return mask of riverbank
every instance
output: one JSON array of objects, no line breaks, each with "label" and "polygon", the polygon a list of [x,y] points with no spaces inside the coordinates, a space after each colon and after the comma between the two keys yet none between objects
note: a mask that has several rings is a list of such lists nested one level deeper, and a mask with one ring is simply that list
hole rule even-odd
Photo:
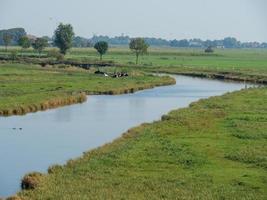
[{"label": "riverbank", "polygon": [[130,76],[122,78],[113,78],[95,75],[92,71],[88,71],[71,67],[64,69],[56,68],[56,69],[47,67],[43,68],[37,65],[11,64],[6,63],[4,64],[0,64],[0,80],[1,84],[0,99],[0,115],[5,116],[27,114],[25,113],[34,112],[71,104],[84,102],[86,99],[86,95],[101,94],[107,94],[112,95],[119,94],[132,93],[140,90],[152,88],[157,86],[161,86],[175,84],[175,80],[170,77],[159,77],[146,74],[136,70],[130,70]]},{"label": "riverbank", "polygon": [[206,78],[222,80],[228,80],[242,82],[248,83],[263,84],[267,84],[267,77],[266,73],[262,73],[261,71],[256,69],[252,72],[251,70],[239,70],[231,69],[233,70],[227,69],[229,70],[212,68],[192,67],[148,67],[144,68],[140,68],[143,70],[147,72],[160,73],[171,74],[184,75],[194,77]]},{"label": "riverbank", "polygon": [[223,95],[219,97],[214,97],[191,104],[190,107],[174,111],[162,117],[162,121],[142,125],[130,130],[120,138],[111,143],[92,151],[85,153],[83,157],[70,161],[64,166],[54,166],[49,168],[49,174],[33,176],[35,181],[34,190],[25,190],[17,194],[23,199],[148,199],[173,199],[178,198],[185,199],[263,199],[267,194],[265,189],[267,180],[266,171],[267,165],[266,132],[267,110],[265,101],[267,97],[267,88],[248,89]]}]

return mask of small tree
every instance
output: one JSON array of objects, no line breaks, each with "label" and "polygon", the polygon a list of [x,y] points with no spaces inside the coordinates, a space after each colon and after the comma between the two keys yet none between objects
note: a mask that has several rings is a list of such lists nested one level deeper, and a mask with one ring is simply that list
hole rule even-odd
[{"label": "small tree", "polygon": [[136,64],[138,64],[138,62],[139,56],[144,54],[147,53],[147,50],[149,46],[145,41],[143,38],[135,38],[130,41],[129,48],[135,53],[136,57]]},{"label": "small tree", "polygon": [[3,35],[3,40],[5,47],[6,52],[7,50],[7,48],[10,43],[11,43],[12,37],[10,34],[6,33],[4,34]]},{"label": "small tree", "polygon": [[107,52],[108,48],[108,43],[104,41],[101,41],[97,42],[94,46],[94,47],[98,52],[100,56],[100,60],[102,60],[102,56]]},{"label": "small tree", "polygon": [[32,45],[35,50],[39,53],[39,58],[40,56],[40,55],[44,48],[48,46],[48,41],[46,39],[42,38],[37,38],[33,43]]},{"label": "small tree", "polygon": [[55,39],[54,40],[55,45],[59,48],[61,53],[65,55],[68,49],[70,49],[72,46],[73,37],[74,37],[73,27],[69,24],[63,25],[65,24],[60,23],[60,24],[55,31],[54,36]]},{"label": "small tree", "polygon": [[23,48],[21,49],[26,49],[30,47],[31,45],[31,43],[28,37],[27,36],[23,36],[19,39],[18,44]]}]

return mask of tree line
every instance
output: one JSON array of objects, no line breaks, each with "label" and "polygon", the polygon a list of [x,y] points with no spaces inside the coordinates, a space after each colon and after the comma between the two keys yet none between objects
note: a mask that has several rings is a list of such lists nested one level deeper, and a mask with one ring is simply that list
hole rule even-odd
[{"label": "tree line", "polygon": [[[67,52],[72,46],[74,35],[73,27],[69,24],[65,24],[65,25],[61,23],[57,28],[54,33],[54,43],[59,49],[61,54],[65,55]],[[138,60],[140,55],[147,53],[147,50],[149,46],[145,41],[143,38],[133,38],[135,39],[131,39],[129,46],[130,49],[135,53],[136,59],[136,64],[138,64]],[[99,41],[94,44],[94,47],[99,54],[100,58],[101,61],[103,56],[107,52],[109,47],[108,42],[104,41]]]},{"label": "tree line", "polygon": [[[239,42],[236,38],[232,37],[227,37],[223,39],[219,40],[207,40],[195,39],[169,40],[158,38],[148,37],[143,38],[147,44],[151,46],[165,46],[174,47],[197,48],[205,48],[209,47],[216,48],[267,48],[267,42],[259,43],[261,42]],[[94,47],[95,44],[100,41],[104,41],[111,45],[129,45],[132,38],[124,35],[112,37],[104,36],[98,36],[94,35],[94,36],[90,38],[86,38],[78,36],[74,36],[72,43],[73,47]],[[17,45],[20,37],[27,34],[23,28],[14,28],[16,29],[0,30],[0,45],[4,45],[3,37],[5,33],[12,36],[12,39],[10,45]],[[45,39],[48,40],[50,46],[54,46],[54,38],[48,37],[46,35]]]},{"label": "tree line", "polygon": [[[168,40],[159,38],[155,38],[145,37],[144,39],[146,43],[150,45],[151,46],[163,46],[170,47],[193,48],[205,48],[209,47],[216,48],[267,48],[267,43],[253,42],[241,42],[236,39],[237,38],[231,37],[227,37],[223,39],[219,40],[212,40],[190,39],[186,39],[178,40],[176,39],[172,40]],[[96,36],[96,35],[91,38],[85,38],[78,36],[74,38],[73,45],[76,47],[90,47],[95,43],[99,41],[105,41],[112,45],[129,45],[131,38],[128,36],[118,36],[114,37],[102,36]]]},{"label": "tree line", "polygon": [[[53,41],[54,46],[58,47],[60,54],[63,57],[73,45],[74,36],[75,36],[73,28],[71,24],[66,24],[60,23],[57,28],[54,32]],[[44,48],[48,46],[48,42],[49,38],[45,37],[37,38],[31,38],[25,34],[21,34],[21,36],[18,40],[17,45],[21,46],[21,50],[29,48],[32,46],[39,54],[40,57],[40,55],[44,49]],[[134,38],[130,40],[129,47],[134,53],[136,57],[136,64],[138,64],[139,56],[144,54],[147,53],[148,48],[149,46],[145,41],[143,38]],[[108,42],[104,41],[97,41],[94,45],[94,47],[99,54],[100,58],[101,61],[103,56],[108,50],[108,46],[109,48]],[[11,43],[13,39],[13,35],[7,32],[2,34],[2,39],[7,51],[7,48]]]},{"label": "tree line", "polygon": [[[212,40],[190,39],[186,39],[178,40],[176,39],[172,40],[168,40],[159,38],[155,38],[145,37],[144,39],[146,43],[150,45],[151,46],[163,46],[170,47],[193,48],[205,48],[209,47],[218,48],[267,48],[267,43],[253,42],[241,42],[236,39],[237,38],[231,37],[227,37],[223,39],[219,40]],[[92,47],[94,43],[95,43],[99,41],[105,41],[112,45],[129,45],[131,38],[128,36],[118,36],[114,37],[102,36],[96,36],[96,35],[91,38],[86,38],[78,36],[74,38],[73,45],[76,47]]]}]

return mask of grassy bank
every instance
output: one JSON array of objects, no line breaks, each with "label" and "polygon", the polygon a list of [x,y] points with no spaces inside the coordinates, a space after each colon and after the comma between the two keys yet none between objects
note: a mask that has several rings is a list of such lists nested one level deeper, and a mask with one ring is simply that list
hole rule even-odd
[{"label": "grassy bank", "polygon": [[24,114],[30,112],[34,112],[39,110],[43,110],[69,104],[82,102],[86,100],[86,94],[117,94],[130,93],[138,90],[150,88],[157,86],[174,84],[175,80],[169,77],[158,77],[141,73],[135,70],[129,70],[130,76],[122,78],[113,78],[95,75],[93,70],[86,71],[71,67],[64,69],[47,67],[43,68],[37,65],[11,64],[6,63],[4,64],[0,64],[0,115],[7,115]]},{"label": "grassy bank", "polygon": [[[147,55],[141,57],[139,67],[144,68],[145,70],[189,75],[215,78],[254,82],[267,83],[267,49],[215,49],[215,53],[204,53],[204,49],[200,49],[164,48],[160,48],[150,47],[148,55]],[[135,59],[134,54],[126,47],[112,47],[104,57],[105,61],[116,65],[133,67]],[[65,57],[66,60],[72,60],[78,62],[82,62],[97,63],[99,58],[97,52],[92,48],[73,48]],[[23,57],[32,56],[39,56],[30,49],[23,53]],[[5,53],[4,49],[0,49],[0,55],[10,54],[10,52]],[[45,51],[43,55],[44,56],[48,55]]]},{"label": "grassy bank", "polygon": [[267,72],[256,69],[252,70],[247,70],[241,69],[243,70],[227,69],[215,68],[195,67],[147,67],[141,69],[147,72],[160,73],[165,73],[183,75],[197,77],[216,79],[227,80],[252,83],[267,84]]},{"label": "grassy bank", "polygon": [[227,94],[219,97],[214,97],[191,104],[189,108],[176,110],[162,117],[162,121],[146,124],[130,130],[120,138],[113,142],[88,153],[76,160],[71,160],[64,166],[54,166],[49,169],[49,174],[42,176],[38,175],[35,179],[36,190],[22,191],[18,195],[23,199],[149,199],[266,199],[267,193],[267,144],[267,109],[266,104],[267,88],[249,89]]}]

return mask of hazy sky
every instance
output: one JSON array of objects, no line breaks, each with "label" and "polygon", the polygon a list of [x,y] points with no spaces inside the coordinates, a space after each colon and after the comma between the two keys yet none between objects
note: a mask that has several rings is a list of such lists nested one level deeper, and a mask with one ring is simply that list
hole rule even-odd
[{"label": "hazy sky", "polygon": [[52,36],[54,30],[59,22],[68,23],[72,23],[76,35],[87,37],[91,37],[93,34],[115,36],[123,33],[134,37],[139,36],[160,37],[168,39],[198,38],[205,39],[220,39],[229,36],[235,37],[242,41],[254,41],[267,42],[267,0],[71,0],[0,0],[0,29],[5,29],[15,27],[24,27],[28,33],[40,36],[46,35]]}]

